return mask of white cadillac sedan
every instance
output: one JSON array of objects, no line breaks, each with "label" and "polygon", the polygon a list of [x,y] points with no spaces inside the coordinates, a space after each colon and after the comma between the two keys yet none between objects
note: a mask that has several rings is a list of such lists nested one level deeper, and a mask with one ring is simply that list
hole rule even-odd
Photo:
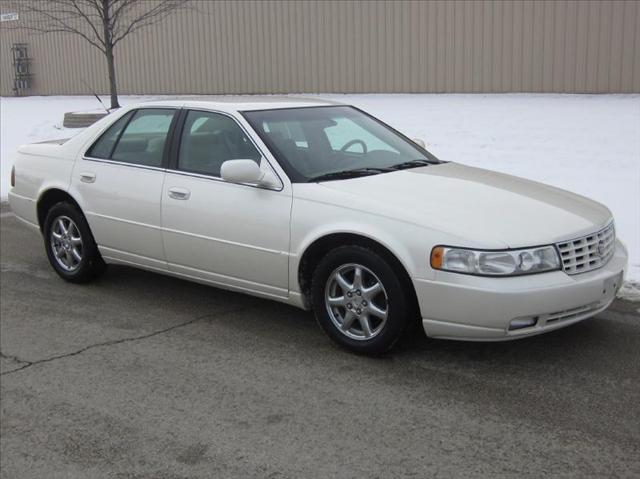
[{"label": "white cadillac sedan", "polygon": [[103,271],[107,263],[125,264],[312,309],[322,329],[332,340],[356,352],[378,354],[391,348],[411,321],[420,318],[427,336],[463,340],[510,340],[553,330],[589,318],[608,307],[622,282],[628,253],[616,237],[612,215],[605,206],[569,192],[516,177],[438,160],[417,140],[412,141],[379,120],[352,106],[311,100],[252,97],[248,99],[167,101],[144,103],[118,110],[71,139],[21,146],[12,175],[11,206],[17,216],[42,232],[48,258],[56,273],[69,282],[87,282]]}]

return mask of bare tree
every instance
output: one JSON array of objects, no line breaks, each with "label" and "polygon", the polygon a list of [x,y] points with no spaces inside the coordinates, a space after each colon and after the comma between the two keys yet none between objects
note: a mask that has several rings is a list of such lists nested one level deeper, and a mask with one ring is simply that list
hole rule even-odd
[{"label": "bare tree", "polygon": [[16,2],[16,8],[24,14],[25,23],[15,27],[42,33],[69,33],[80,37],[105,55],[107,64],[110,90],[111,108],[114,109],[120,106],[118,102],[114,52],[117,45],[132,33],[159,22],[178,9],[186,5],[190,0],[33,0]]}]

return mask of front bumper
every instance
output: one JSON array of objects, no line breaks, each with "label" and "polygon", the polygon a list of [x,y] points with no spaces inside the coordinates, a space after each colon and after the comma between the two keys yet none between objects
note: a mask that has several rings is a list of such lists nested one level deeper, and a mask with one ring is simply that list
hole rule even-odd
[{"label": "front bumper", "polygon": [[[609,307],[622,283],[627,261],[627,250],[618,239],[614,254],[607,264],[596,270],[586,273],[569,275],[561,271],[509,278],[489,278],[443,272],[438,272],[434,280],[413,279],[422,316],[423,326],[427,335],[436,338],[482,341],[510,340],[542,333],[561,328],[593,316]],[[522,329],[508,330],[512,319],[534,317],[536,324]]]}]

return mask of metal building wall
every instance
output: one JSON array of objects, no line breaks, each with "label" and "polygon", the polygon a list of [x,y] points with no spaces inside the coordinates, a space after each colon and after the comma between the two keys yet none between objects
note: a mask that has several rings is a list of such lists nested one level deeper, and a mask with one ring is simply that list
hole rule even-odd
[{"label": "metal building wall", "polygon": [[[193,8],[177,13],[159,25],[135,34],[119,45],[116,55],[120,93],[150,94],[171,93],[388,92],[640,92],[640,2],[632,1],[472,1],[196,1]],[[83,80],[101,93],[107,93],[106,67],[99,53],[76,38],[62,34],[42,35],[4,28],[9,22],[0,24],[0,94],[11,95],[13,77],[10,47],[16,41],[28,42],[33,61],[34,85],[31,94],[87,94]],[[5,14],[9,5],[3,0],[0,9]]]}]

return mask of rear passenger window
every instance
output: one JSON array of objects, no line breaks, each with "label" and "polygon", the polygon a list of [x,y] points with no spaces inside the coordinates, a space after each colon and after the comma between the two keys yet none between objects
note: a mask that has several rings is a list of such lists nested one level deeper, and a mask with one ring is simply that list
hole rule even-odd
[{"label": "rear passenger window", "polygon": [[204,174],[219,177],[221,165],[225,161],[233,159],[252,159],[259,164],[261,156],[248,137],[235,121],[228,116],[214,113],[195,111],[189,111],[187,115],[183,130],[178,159],[178,169],[186,171]]},{"label": "rear passenger window", "polygon": [[89,157],[104,159],[110,159],[116,142],[129,119],[133,114],[133,112],[129,112],[114,123],[94,144],[86,154]]},{"label": "rear passenger window", "polygon": [[167,136],[175,111],[170,109],[143,109],[137,111],[122,133],[111,156],[112,160],[147,166],[160,167],[162,163],[163,154]]}]

